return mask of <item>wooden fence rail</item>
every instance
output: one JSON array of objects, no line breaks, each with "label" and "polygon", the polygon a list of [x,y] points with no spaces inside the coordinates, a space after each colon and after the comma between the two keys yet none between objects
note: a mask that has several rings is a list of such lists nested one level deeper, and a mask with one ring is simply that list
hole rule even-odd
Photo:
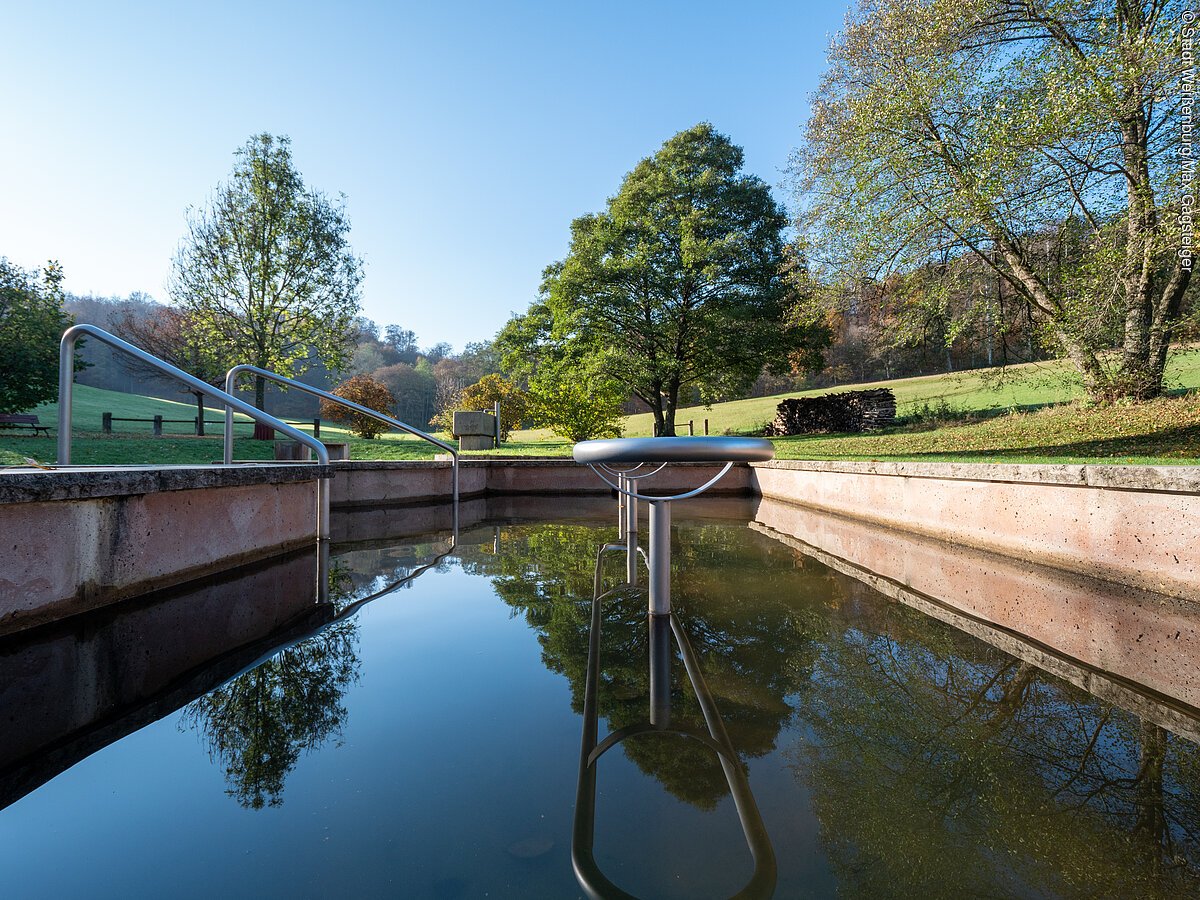
[{"label": "wooden fence rail", "polygon": [[[110,412],[103,412],[102,417],[102,433],[107,434],[113,434],[112,422],[152,423],[154,436],[162,436],[163,432],[162,427],[164,423],[175,424],[191,423],[195,435],[202,437],[205,433],[205,425],[224,426],[224,420],[201,420],[198,416],[186,419],[169,419],[159,415],[149,418],[116,417]],[[300,421],[285,420],[288,424],[297,425],[312,425],[314,437],[320,437],[321,418]],[[234,425],[255,425],[254,421],[235,421]]]}]

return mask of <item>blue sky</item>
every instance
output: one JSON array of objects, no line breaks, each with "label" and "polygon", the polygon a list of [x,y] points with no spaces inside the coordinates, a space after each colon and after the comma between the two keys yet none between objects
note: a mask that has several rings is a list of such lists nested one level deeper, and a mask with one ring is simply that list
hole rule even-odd
[{"label": "blue sky", "polygon": [[140,289],[163,301],[171,257],[184,231],[186,207],[203,203],[232,167],[234,151],[254,132],[290,135],[296,163],[310,187],[346,195],[353,248],[365,258],[364,313],[382,324],[395,322],[416,331],[423,346],[486,339],[535,297],[542,267],[566,254],[570,219],[602,208],[627,171],[679,130],[706,119],[746,149],[746,167],[788,197],[779,186],[824,64],[824,51],[847,11],[841,3],[244,3],[45,3],[8,4],[0,69],[5,122],[0,159],[0,255],[28,268],[55,257],[64,265],[68,290],[120,296]]}]

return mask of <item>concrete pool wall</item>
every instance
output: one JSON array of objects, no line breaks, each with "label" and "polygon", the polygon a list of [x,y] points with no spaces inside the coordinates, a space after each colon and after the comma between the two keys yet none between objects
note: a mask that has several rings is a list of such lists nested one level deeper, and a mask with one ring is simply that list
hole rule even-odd
[{"label": "concrete pool wall", "polygon": [[1200,601],[1200,468],[1194,466],[1018,465],[918,463],[775,461],[753,464],[752,488],[761,496],[853,518],[1058,569],[1192,601]]},{"label": "concrete pool wall", "polygon": [[[449,514],[436,508],[450,497],[452,468],[446,461],[345,461],[323,468],[308,464],[279,465],[104,468],[0,473],[0,634],[20,630],[310,544],[315,539],[317,479],[330,477],[334,540],[343,539],[335,511],[392,506],[378,518],[415,517],[449,528]],[[1158,467],[775,461],[734,467],[711,493],[757,495],[1192,602],[1200,601],[1200,541],[1194,539],[1200,506],[1200,467]],[[567,459],[486,459],[462,461],[459,494],[465,499],[499,495],[605,496],[610,491],[590,470]],[[697,486],[719,470],[715,465],[675,465],[641,484],[650,492],[670,493]]]},{"label": "concrete pool wall", "polygon": [[185,582],[203,576],[314,544],[317,512],[315,482],[329,470],[312,465],[83,468],[58,471],[23,470],[0,475],[0,634],[27,628]]}]

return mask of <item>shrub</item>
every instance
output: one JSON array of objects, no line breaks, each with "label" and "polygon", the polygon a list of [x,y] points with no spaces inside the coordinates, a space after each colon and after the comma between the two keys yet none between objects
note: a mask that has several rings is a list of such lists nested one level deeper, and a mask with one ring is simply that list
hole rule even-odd
[{"label": "shrub", "polygon": [[529,399],[527,394],[513,382],[494,373],[482,377],[479,382],[464,389],[455,400],[433,419],[433,424],[441,430],[451,432],[453,425],[453,414],[455,410],[492,412],[497,401],[501,404],[501,440],[506,442],[511,431],[521,426],[529,411]]},{"label": "shrub", "polygon": [[[357,404],[386,414],[395,402],[392,394],[382,383],[366,375],[357,375],[340,385],[331,393]],[[368,417],[327,400],[321,400],[321,417],[348,425],[352,433],[367,439],[373,439],[388,429],[387,425],[372,418]]]}]

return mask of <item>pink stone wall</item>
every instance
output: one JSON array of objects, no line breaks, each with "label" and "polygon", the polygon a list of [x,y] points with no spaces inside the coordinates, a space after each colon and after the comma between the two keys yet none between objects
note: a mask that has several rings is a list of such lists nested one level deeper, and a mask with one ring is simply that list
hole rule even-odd
[{"label": "pink stone wall", "polygon": [[73,500],[0,504],[0,634],[81,612],[153,590],[184,582],[199,575],[315,543],[317,510],[315,484],[311,482],[221,486]]},{"label": "pink stone wall", "polygon": [[1200,709],[1200,610],[1194,603],[1035,565],[1029,562],[765,498],[759,503],[754,522],[779,539],[795,538],[797,548],[893,597],[976,635],[1017,656],[1027,656],[1028,647],[1038,645],[1095,671],[1067,670],[1042,657],[1032,661],[1094,692],[1100,673],[1111,673]]},{"label": "pink stone wall", "polygon": [[752,465],[754,486],[761,495],[839,514],[1179,598],[1200,601],[1200,540],[1196,539],[1200,512],[1200,468],[1184,467],[1018,466],[859,463],[812,463],[781,461]]}]

